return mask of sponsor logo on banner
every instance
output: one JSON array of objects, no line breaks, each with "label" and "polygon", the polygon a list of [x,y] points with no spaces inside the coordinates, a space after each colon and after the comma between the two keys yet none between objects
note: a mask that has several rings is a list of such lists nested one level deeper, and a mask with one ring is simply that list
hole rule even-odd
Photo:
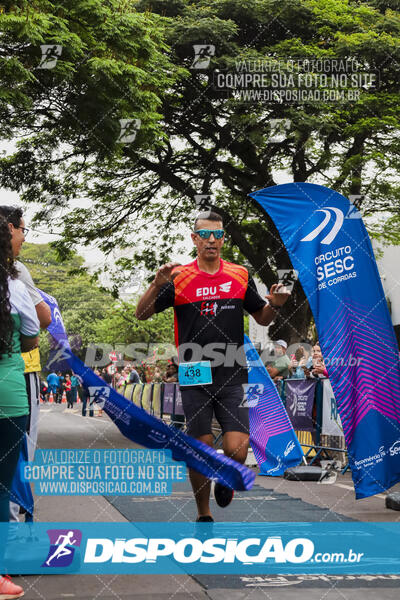
[{"label": "sponsor logo on banner", "polygon": [[325,215],[325,217],[321,223],[305,237],[301,239],[302,242],[306,242],[314,240],[318,235],[328,227],[332,217],[336,218],[333,225],[328,234],[321,240],[321,244],[325,244],[329,245],[333,242],[340,230],[343,224],[344,218],[344,213],[339,209],[335,207],[327,207],[324,209],[318,209],[314,212],[323,212]]},{"label": "sponsor logo on banner", "polygon": [[153,429],[152,429],[149,435],[149,438],[156,442],[160,444],[166,442],[167,438],[166,434],[157,431]]},{"label": "sponsor logo on banner", "polygon": [[400,453],[400,440],[396,440],[390,448],[389,451],[390,456],[395,456]]},{"label": "sponsor logo on banner", "polygon": [[60,529],[47,530],[50,541],[50,548],[46,559],[41,566],[44,567],[66,567],[72,564],[76,548],[80,546],[82,538],[82,532],[77,529],[66,530]]},{"label": "sponsor logo on banner", "polygon": [[322,422],[322,429],[321,433],[324,435],[343,436],[343,429],[335,398],[333,392],[331,384],[329,379],[325,379],[322,384],[323,386],[323,399]]},{"label": "sponsor logo on banner", "polygon": [[299,412],[302,416],[306,414],[307,407],[308,395],[293,395],[292,402],[290,406],[290,409],[294,417]]},{"label": "sponsor logo on banner", "polygon": [[382,445],[375,454],[361,459],[357,461],[354,461],[354,464],[357,469],[361,469],[373,466],[382,462],[387,453]]},{"label": "sponsor logo on banner", "polygon": [[[358,211],[353,209],[358,198],[348,199],[334,190],[315,184],[298,182],[266,188],[250,194],[273,221],[281,237],[294,269],[299,270],[299,278],[314,316],[322,353],[331,363],[328,370],[342,423],[357,499],[369,497],[388,489],[400,481],[400,450],[397,454],[400,419],[398,399],[400,394],[400,369],[398,349],[384,291],[376,263],[372,244]],[[383,346],[385,359],[382,363],[383,377],[372,377]],[[343,366],[334,363],[337,359],[344,362]],[[350,362],[350,351],[355,361]]]},{"label": "sponsor logo on banner", "polygon": [[[48,371],[59,370],[60,364],[65,365],[65,361],[69,358],[69,353],[64,347],[60,347],[55,352],[54,350],[50,352],[49,360],[46,364],[45,369]],[[54,352],[54,354],[51,353]]]},{"label": "sponsor logo on banner", "polygon": [[295,447],[295,445],[293,441],[289,441],[284,451],[284,456],[286,457]]}]

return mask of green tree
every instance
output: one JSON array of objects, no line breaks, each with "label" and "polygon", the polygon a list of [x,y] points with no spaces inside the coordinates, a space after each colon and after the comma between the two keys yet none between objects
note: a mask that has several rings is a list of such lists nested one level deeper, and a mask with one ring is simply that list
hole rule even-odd
[{"label": "green tree", "polygon": [[[87,345],[96,341],[96,331],[97,323],[105,318],[115,301],[110,294],[99,287],[91,278],[89,274],[82,273],[83,258],[75,254],[70,254],[69,259],[64,262],[60,263],[57,253],[49,244],[38,244],[24,243],[20,257],[21,261],[27,266],[37,287],[55,298],[59,306],[67,333],[75,339],[75,347],[79,356],[83,359]],[[43,332],[41,340],[42,363],[46,362],[50,345],[42,340],[48,335]]]},{"label": "green tree", "polygon": [[[92,344],[109,344],[117,350],[123,346],[138,342],[153,344],[158,342],[174,344],[174,327],[172,310],[158,314],[148,321],[139,321],[135,316],[135,302],[122,302],[114,298],[95,283],[89,275],[81,272],[83,261],[82,257],[72,253],[69,259],[60,263],[57,253],[49,244],[40,244],[24,243],[20,258],[28,268],[37,286],[54,297],[57,301],[73,348],[79,357],[85,359],[87,347]],[[41,361],[44,366],[49,358],[50,345],[47,332],[42,332],[40,340]]]},{"label": "green tree", "polygon": [[116,302],[114,306],[109,310],[107,316],[96,324],[96,335],[97,339],[114,346],[118,344],[127,345],[137,342],[155,343],[159,342],[170,343],[174,343],[174,331],[173,314],[170,310],[156,314],[150,319],[146,321],[139,321],[135,316],[135,306],[133,303],[121,302]]},{"label": "green tree", "polygon": [[116,302],[114,306],[108,313],[105,319],[97,322],[95,336],[103,344],[110,344],[116,351],[122,355],[122,360],[135,361],[136,363],[153,361],[156,354],[158,360],[164,361],[176,355],[174,343],[174,322],[172,309],[156,314],[148,321],[139,321],[135,316],[135,304],[126,302]]},{"label": "green tree", "polygon": [[[75,112],[79,104],[75,96],[61,93],[63,113],[57,113],[56,134],[43,148],[50,135],[40,130],[42,121],[37,112],[21,113],[20,94],[30,106],[38,100],[37,85],[28,81],[21,69],[21,85],[14,85],[7,98],[8,105],[16,105],[18,119],[4,113],[3,128],[10,136],[21,126],[21,116],[31,132],[38,127],[39,133],[23,142],[14,155],[1,161],[0,183],[23,192],[23,199],[46,203],[46,213],[39,216],[51,224],[52,210],[67,205],[72,196],[84,198],[90,207],[74,209],[64,221],[64,238],[60,251],[79,241],[89,243],[94,240],[108,253],[116,244],[135,247],[134,258],[152,270],[169,256],[180,237],[170,233],[191,222],[197,194],[211,194],[210,204],[223,215],[231,246],[236,248],[269,287],[277,278],[277,268],[290,268],[290,261],[272,221],[247,197],[251,191],[275,184],[285,171],[288,180],[317,182],[349,195],[360,196],[360,209],[365,216],[384,213],[385,218],[373,226],[370,232],[392,242],[398,242],[399,200],[399,109],[400,17],[396,2],[345,0],[197,0],[142,0],[135,4],[124,4],[131,20],[162,33],[153,42],[152,59],[161,60],[151,78],[163,102],[156,107],[163,120],[151,120],[160,137],[122,147],[107,143],[113,137],[92,136],[90,131],[103,128],[104,107],[97,106],[97,95],[110,106],[121,93],[114,87],[103,90],[95,76],[90,82],[90,109],[82,111],[83,128],[77,128],[73,119],[68,118],[70,103]],[[368,69],[377,64],[380,76],[380,88],[363,89],[359,100],[330,103],[311,99],[294,104],[283,102],[248,102],[229,93],[223,97],[215,90],[213,75],[214,69],[234,71],[244,61],[307,58],[355,58],[366,63]],[[311,315],[300,284],[296,284],[291,300],[286,306],[274,332],[291,342],[306,335]],[[20,31],[23,18],[33,27],[29,11],[25,10],[17,28],[15,12],[2,15],[11,39],[8,50],[20,66],[26,59],[26,33]],[[68,58],[87,31],[77,26],[73,40],[65,39],[65,63],[61,56],[57,81],[69,81],[69,71],[86,73],[90,63],[81,52],[81,64]],[[121,35],[121,18],[113,25],[114,38],[120,36],[115,52],[121,65],[120,83],[123,90],[131,82],[125,69],[127,35]],[[208,70],[193,69],[193,44],[213,45],[216,49]],[[68,160],[59,160],[61,138],[74,147]],[[61,92],[51,78],[42,82],[51,98]],[[283,138],[277,140],[274,122],[283,119],[286,125]],[[154,233],[151,242],[139,244],[147,228]],[[96,8],[107,12],[106,3],[97,2]],[[102,84],[106,70],[96,74]],[[42,118],[51,122],[48,111]]]}]

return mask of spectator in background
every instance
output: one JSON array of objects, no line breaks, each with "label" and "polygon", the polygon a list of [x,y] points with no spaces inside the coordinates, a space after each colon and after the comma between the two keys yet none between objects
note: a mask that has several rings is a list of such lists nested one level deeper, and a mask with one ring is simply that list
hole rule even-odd
[{"label": "spectator in background", "polygon": [[279,340],[274,343],[274,347],[275,359],[272,365],[268,365],[267,368],[268,372],[273,380],[275,381],[289,377],[290,371],[291,362],[289,358],[286,354],[287,344],[284,340]]},{"label": "spectator in background", "polygon": [[178,382],[178,369],[177,365],[172,362],[167,366],[165,375],[162,380],[166,383],[174,383]]},{"label": "spectator in background", "polygon": [[296,350],[293,357],[291,361],[291,365],[290,365],[292,372],[291,377],[297,379],[302,379],[306,378],[306,367],[307,363],[306,352],[303,346],[299,346]]},{"label": "spectator in background", "polygon": [[61,372],[60,370],[58,373],[58,389],[56,397],[56,402],[61,403],[64,389],[64,377]]},{"label": "spectator in background", "polygon": [[133,365],[132,364],[131,369],[129,376],[129,382],[130,384],[134,384],[141,383],[141,380],[138,372],[136,369],[135,365]]},{"label": "spectator in background", "polygon": [[136,368],[137,371],[140,379],[142,383],[145,383],[146,381],[146,376],[144,367],[142,366],[137,365]]},{"label": "spectator in background", "polygon": [[328,378],[329,376],[323,360],[321,349],[319,343],[316,343],[313,347],[311,375],[316,378]]},{"label": "spectator in background", "polygon": [[112,383],[112,377],[108,372],[106,368],[103,368],[101,374],[102,379],[108,384],[111,385]]},{"label": "spectator in background", "polygon": [[[163,378],[164,383],[178,383],[178,369],[177,364],[173,362],[169,364],[166,369],[166,372]],[[185,423],[185,419],[184,415],[176,415],[175,413],[173,424],[176,428],[181,429],[183,428]],[[178,357],[175,357],[176,362]]]},{"label": "spectator in background", "polygon": [[72,403],[76,403],[78,394],[78,390],[80,383],[78,377],[73,373],[71,377],[71,393]]},{"label": "spectator in background", "polygon": [[[117,368],[117,370],[114,376],[114,386],[116,390],[120,385],[122,385],[123,379],[123,374]],[[121,384],[120,383],[121,380]]]},{"label": "spectator in background", "polygon": [[51,392],[53,393],[54,401],[56,401],[57,393],[59,385],[59,379],[57,375],[53,370],[47,377],[48,391],[48,400]]},{"label": "spectator in background", "polygon": [[117,386],[118,387],[122,387],[120,386],[125,385],[128,383],[130,372],[129,368],[125,366],[122,370],[121,375],[118,381]]},{"label": "spectator in background", "polygon": [[161,383],[163,380],[162,374],[160,369],[157,365],[154,370],[154,373],[152,378],[152,382],[155,383]]},{"label": "spectator in background", "polygon": [[[95,402],[89,397],[89,407],[90,405],[92,412],[94,407],[98,408],[98,416],[101,417],[103,416],[103,411],[97,403]],[[95,370],[94,368],[94,373],[102,379],[104,380],[102,376],[102,372],[97,368]],[[94,415],[89,415],[92,416]]]},{"label": "spectator in background", "polygon": [[82,416],[86,418],[86,413],[88,403],[89,405],[89,416],[92,417],[94,416],[94,412],[93,407],[90,401],[90,396],[88,388],[84,386],[82,386],[82,390],[81,394],[82,400]]},{"label": "spectator in background", "polygon": [[65,380],[63,386],[64,389],[66,393],[67,401],[67,408],[73,408],[72,388],[72,384],[71,379],[69,373],[65,373]]},{"label": "spectator in background", "polygon": [[[10,517],[10,490],[17,467],[21,446],[25,433],[30,409],[26,381],[24,376],[25,364],[20,352],[32,352],[38,345],[40,324],[34,304],[24,283],[17,278],[17,271],[14,264],[11,233],[6,219],[0,215],[0,522],[8,522]],[[0,576],[0,598],[8,599],[19,598],[24,594],[23,589],[15,584],[7,577]],[[2,562],[6,546],[3,542],[0,546],[0,562]]]},{"label": "spectator in background", "polygon": [[48,388],[47,383],[41,380],[40,383],[40,397],[42,402],[48,401],[47,400],[47,396]]}]

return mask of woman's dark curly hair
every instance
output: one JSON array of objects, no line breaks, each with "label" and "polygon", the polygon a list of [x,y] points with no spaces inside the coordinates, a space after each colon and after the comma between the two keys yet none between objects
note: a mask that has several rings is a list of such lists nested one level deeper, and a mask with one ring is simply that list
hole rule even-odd
[{"label": "woman's dark curly hair", "polygon": [[15,278],[17,274],[15,269],[14,260],[11,243],[11,235],[9,229],[7,220],[0,214],[0,356],[4,354],[11,354],[12,348],[13,320],[11,316],[11,307],[9,298],[8,277]]}]

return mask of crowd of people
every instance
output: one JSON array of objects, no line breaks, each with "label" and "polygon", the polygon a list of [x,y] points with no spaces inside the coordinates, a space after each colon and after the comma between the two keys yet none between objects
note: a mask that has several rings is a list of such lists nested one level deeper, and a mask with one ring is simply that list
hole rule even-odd
[{"label": "crowd of people", "polygon": [[267,369],[272,379],[276,383],[285,379],[304,379],[328,377],[328,372],[325,366],[319,342],[311,346],[309,342],[300,343],[291,357],[287,355],[287,343],[283,340],[277,340],[274,345],[274,361],[267,365]]},{"label": "crowd of people", "polygon": [[175,362],[173,360],[164,367],[161,365],[156,365],[152,368],[130,364],[127,365],[120,370],[117,368],[113,378],[113,386],[117,389],[127,384],[146,383],[174,383],[178,382],[178,368]]},{"label": "crowd of people", "polygon": [[[286,379],[305,379],[321,377],[328,377],[328,373],[324,363],[320,347],[318,343],[311,346],[309,342],[300,343],[294,353],[288,357],[287,350],[287,343],[283,340],[278,340],[274,345],[274,360],[267,363],[267,370],[275,383]],[[178,366],[172,359],[167,366],[157,365],[151,369],[142,365],[137,365],[130,363],[122,367],[107,368],[97,369],[93,371],[106,382],[117,390],[126,385],[142,383],[178,383]],[[65,393],[68,408],[72,408],[78,399],[84,400],[85,392],[80,377],[71,372],[64,373],[52,371],[45,381],[41,381],[41,398],[43,402],[48,402],[52,392],[54,403],[60,404]]]},{"label": "crowd of people", "polygon": [[47,376],[46,382],[41,380],[41,395],[42,401],[49,401],[51,393],[53,396],[53,402],[61,404],[64,393],[66,394],[67,408],[73,408],[74,403],[78,400],[78,391],[81,387],[82,383],[80,377],[71,372],[66,372],[64,375],[60,372],[57,373],[53,371]]},{"label": "crowd of people", "polygon": [[[99,369],[95,369],[94,373],[115,389],[123,393],[122,388],[130,384],[155,383],[178,383],[178,366],[173,362],[171,362],[164,368],[158,365],[152,368],[146,368],[142,364],[140,367],[134,364],[129,363],[123,367],[115,367],[111,364],[107,368]],[[41,380],[40,385],[40,397],[42,402],[46,403],[50,401],[50,396],[55,404],[61,404],[64,400],[67,404],[67,409],[74,407],[78,400],[82,403],[82,416],[86,416],[87,406],[91,401],[87,390],[83,385],[80,377],[72,372],[53,371],[48,374],[46,379]],[[93,416],[93,409],[96,406],[90,406],[89,416]],[[99,411],[99,417],[103,411]]]}]

